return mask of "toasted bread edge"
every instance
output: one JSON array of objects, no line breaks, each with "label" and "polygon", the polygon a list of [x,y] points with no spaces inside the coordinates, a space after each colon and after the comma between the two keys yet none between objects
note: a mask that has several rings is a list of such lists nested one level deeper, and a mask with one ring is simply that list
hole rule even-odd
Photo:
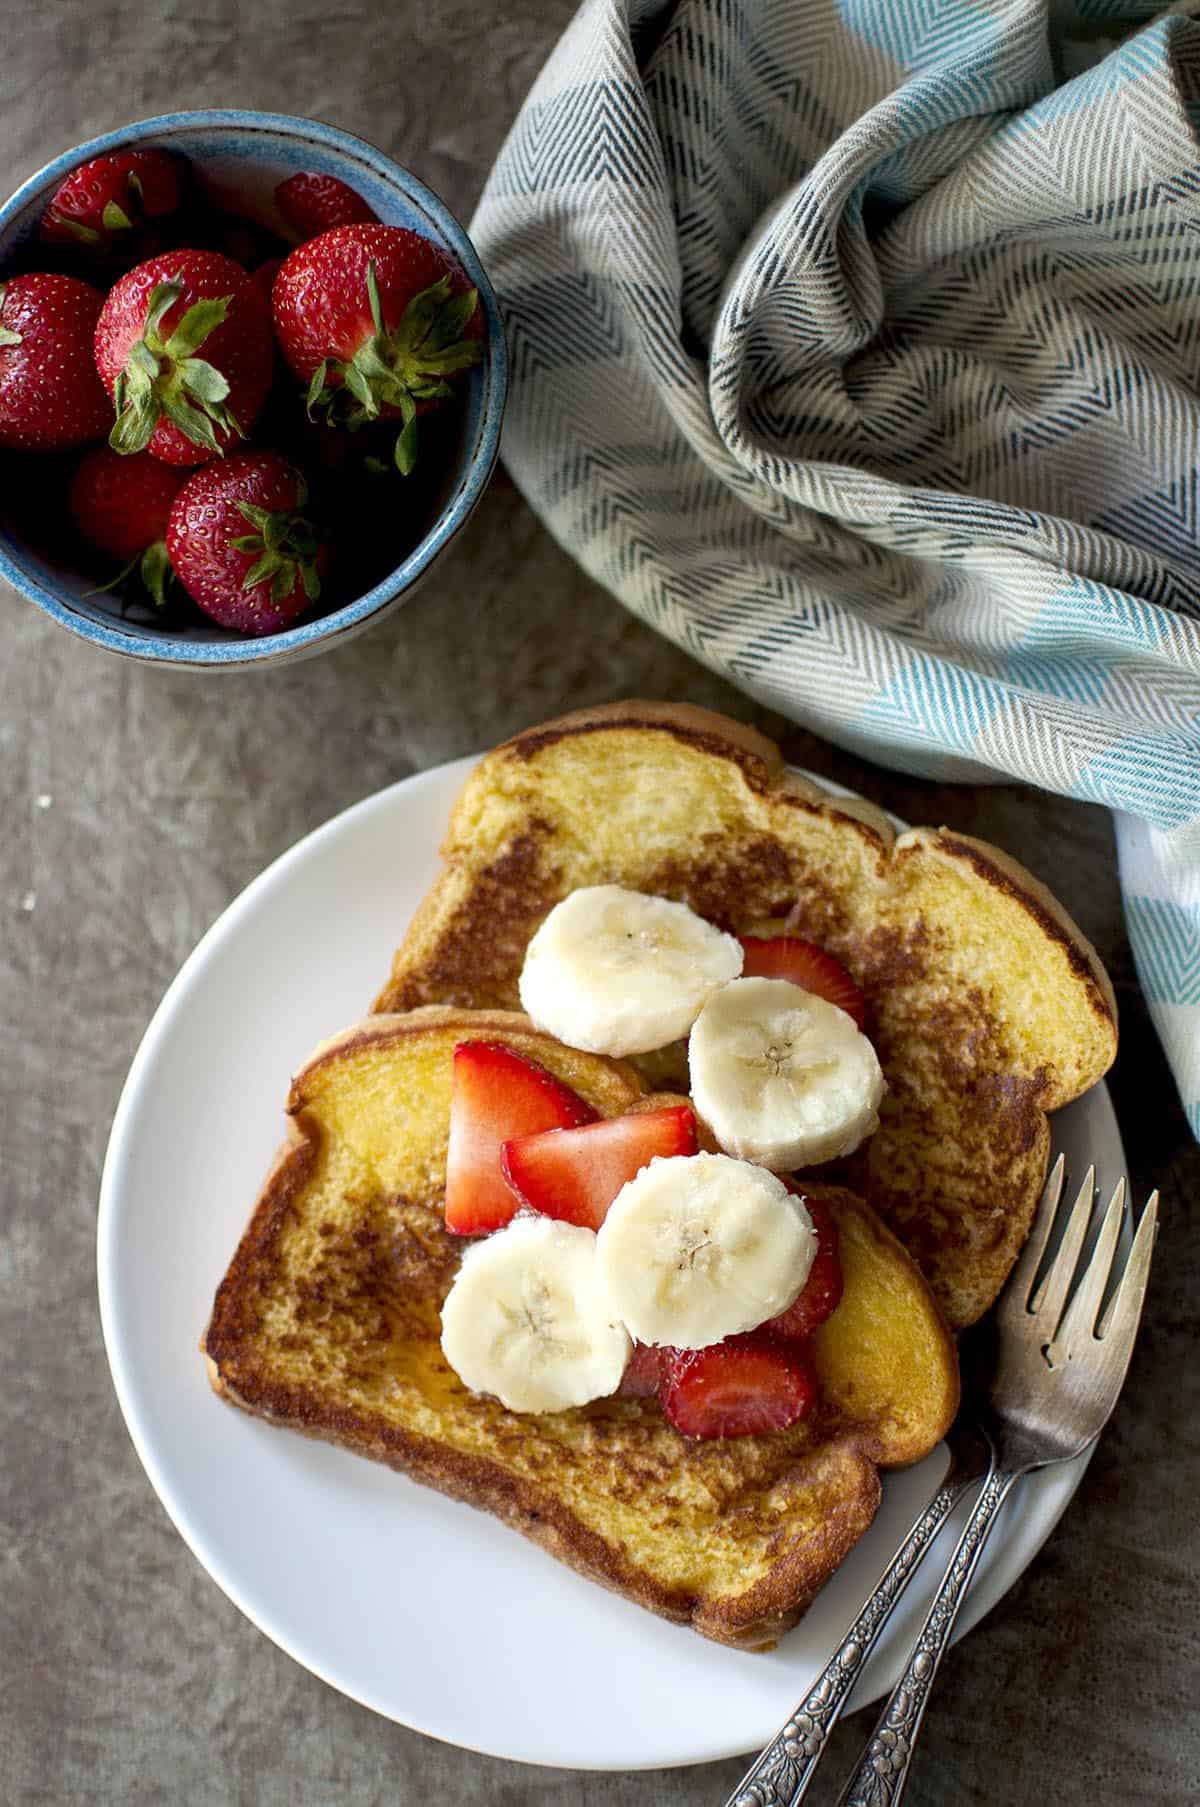
[{"label": "toasted bread edge", "polygon": [[[838,1511],[826,1523],[822,1540],[789,1552],[745,1595],[711,1598],[666,1588],[584,1524],[554,1497],[490,1462],[349,1410],[341,1411],[274,1380],[264,1365],[251,1359],[257,1325],[244,1315],[255,1263],[311,1171],[319,1132],[304,1108],[304,1077],[337,1054],[370,1040],[385,1041],[459,1019],[474,1031],[529,1030],[528,1018],[514,1012],[465,1012],[451,1007],[432,1006],[397,1017],[371,1017],[320,1043],[294,1077],[289,1095],[289,1136],[275,1157],[229,1267],[219,1285],[200,1347],[213,1393],[253,1416],[383,1463],[460,1502],[485,1509],[579,1573],[668,1620],[690,1626],[713,1641],[749,1651],[770,1649],[790,1629],[873,1521],[881,1496],[879,1446],[870,1426],[848,1427],[797,1464],[842,1464],[848,1472]],[[850,1201],[878,1239],[896,1248],[928,1296],[932,1317],[943,1328],[948,1360],[957,1373],[953,1340],[932,1297],[910,1258],[865,1204]],[[641,1097],[641,1082],[629,1068],[631,1088]],[[889,1458],[888,1467],[910,1459],[904,1451]]]}]

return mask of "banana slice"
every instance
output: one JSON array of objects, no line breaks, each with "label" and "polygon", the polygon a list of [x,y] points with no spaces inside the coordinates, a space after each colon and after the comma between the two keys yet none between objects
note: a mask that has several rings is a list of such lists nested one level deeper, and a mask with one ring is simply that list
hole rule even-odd
[{"label": "banana slice", "polygon": [[800,1199],[764,1168],[717,1154],[656,1158],[621,1189],[597,1235],[599,1267],[615,1311],[638,1342],[700,1349],[764,1322],[790,1306],[807,1278],[817,1247],[812,1220]]},{"label": "banana slice", "polygon": [[522,1007],[539,1027],[580,1050],[619,1056],[654,1050],[686,1035],[706,1000],[741,971],[743,955],[740,942],[704,921],[685,905],[609,884],[575,890],[551,911],[529,944],[519,986]]},{"label": "banana slice", "polygon": [[785,980],[752,977],[731,982],[703,1007],[689,1039],[689,1068],[694,1102],[722,1148],[731,1154],[782,1171],[813,1165],[848,1154],[878,1127],[878,1108],[886,1085],[874,1049],[845,1011]]},{"label": "banana slice", "polygon": [[442,1310],[442,1349],[459,1378],[473,1391],[495,1395],[510,1410],[532,1413],[556,1411],[612,1394],[619,1384],[631,1351],[631,1339],[613,1310],[598,1267],[594,1232],[544,1217],[521,1217],[466,1251]]}]

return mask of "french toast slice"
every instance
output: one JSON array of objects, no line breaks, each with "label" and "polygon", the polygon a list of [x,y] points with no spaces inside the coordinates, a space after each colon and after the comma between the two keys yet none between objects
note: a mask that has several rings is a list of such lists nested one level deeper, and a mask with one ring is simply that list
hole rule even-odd
[{"label": "french toast slice", "polygon": [[[486,756],[468,780],[451,816],[440,876],[413,918],[375,1008],[389,1012],[432,1003],[489,1008],[514,1008],[527,941],[552,906],[576,887],[609,882],[678,899],[733,933],[790,931],[825,945],[847,966],[869,999],[872,1033],[888,1084],[879,1132],[842,1173],[894,1230],[922,1267],[953,1326],[970,1325],[993,1303],[1028,1232],[1044,1179],[1049,1147],[1047,1115],[1098,1081],[1116,1054],[1116,1005],[1096,952],[1042,884],[997,848],[944,829],[917,828],[897,837],[884,814],[867,803],[841,800],[786,771],[778,746],[740,723],[690,706],[632,702],[579,712],[528,730]],[[686,1063],[681,1051],[639,1065],[656,1084],[686,1084]]]},{"label": "french toast slice", "polygon": [[250,1412],[389,1464],[459,1500],[486,1508],[577,1570],[642,1605],[722,1643],[767,1649],[790,1627],[871,1522],[880,1496],[879,1468],[915,1462],[938,1442],[958,1407],[958,1371],[953,1341],[916,1265],[859,1199],[831,1188],[845,1279],[843,1301],[813,1340],[824,1400],[814,1418],[774,1434],[692,1443],[672,1429],[653,1400],[614,1398],[560,1414],[521,1416],[464,1388],[440,1348],[440,1311],[464,1247],[441,1221],[453,1049],[464,1038],[501,1041],[541,1063],[607,1116],[640,1106],[644,1088],[631,1067],[557,1044],[517,1014],[433,1008],[368,1019],[320,1048],[294,1078],[287,1106],[290,1132],[218,1292],[202,1345],[216,1391]]}]

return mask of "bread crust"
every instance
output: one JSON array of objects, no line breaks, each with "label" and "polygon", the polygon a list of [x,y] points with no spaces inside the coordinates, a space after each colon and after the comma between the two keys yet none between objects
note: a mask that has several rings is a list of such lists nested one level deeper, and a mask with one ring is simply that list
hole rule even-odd
[{"label": "bread crust", "polygon": [[[282,1287],[277,1237],[304,1213],[304,1190],[315,1172],[324,1133],[313,1105],[313,1081],[332,1063],[437,1030],[472,1039],[532,1033],[528,1019],[511,1012],[468,1013],[434,1006],[403,1017],[366,1019],[319,1046],[295,1075],[290,1091],[288,1137],[268,1174],[241,1242],[217,1291],[210,1321],[201,1342],[211,1386],[219,1396],[257,1417],[384,1463],[457,1500],[487,1510],[578,1572],[655,1613],[730,1646],[747,1650],[768,1649],[791,1627],[870,1524],[880,1500],[879,1466],[918,1460],[940,1439],[958,1406],[955,1346],[923,1281],[890,1235],[852,1195],[830,1191],[830,1201],[846,1229],[875,1242],[904,1275],[926,1318],[933,1363],[940,1376],[937,1400],[919,1434],[908,1445],[890,1424],[849,1422],[833,1413],[812,1446],[799,1450],[776,1486],[822,1490],[828,1504],[817,1532],[783,1550],[765,1575],[740,1595],[699,1593],[667,1584],[581,1520],[555,1492],[553,1473],[544,1483],[388,1418],[291,1382],[263,1323],[263,1302]],[[632,1069],[604,1061],[630,1088],[630,1108],[648,1102]]]},{"label": "bread crust", "polygon": [[1112,982],[1095,949],[1046,885],[1002,849],[971,836],[943,827],[936,831],[918,829],[907,832],[897,843],[897,849],[919,842],[936,846],[948,856],[968,861],[978,876],[1021,906],[1050,939],[1062,945],[1087,992],[1090,1004],[1100,1026],[1111,1028],[1115,1042],[1118,1025],[1118,1006]]}]

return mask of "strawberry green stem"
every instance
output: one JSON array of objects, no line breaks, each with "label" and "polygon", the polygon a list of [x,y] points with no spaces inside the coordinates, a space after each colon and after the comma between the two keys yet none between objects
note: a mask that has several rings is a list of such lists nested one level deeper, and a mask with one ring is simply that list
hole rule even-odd
[{"label": "strawberry green stem", "polygon": [[[320,410],[331,419],[340,397],[349,397],[344,423],[353,430],[379,418],[385,405],[398,411],[403,423],[394,448],[394,464],[406,476],[414,467],[417,449],[417,403],[442,398],[452,393],[447,378],[476,364],[481,356],[480,341],[462,336],[479,303],[475,288],[452,296],[449,273],[411,299],[395,329],[386,328],[374,263],[367,265],[366,283],[373,330],[349,360],[326,360],[315,370],[306,399],[311,418]],[[341,380],[337,386],[329,382],[331,372]]]},{"label": "strawberry green stem", "polygon": [[184,314],[168,338],[163,335],[163,321],[183,292],[181,283],[167,281],[155,285],[151,293],[142,335],[132,346],[125,365],[115,381],[113,398],[117,416],[108,441],[114,450],[126,456],[146,449],[161,418],[167,418],[190,440],[217,454],[224,450],[216,430],[241,437],[241,427],[226,403],[230,387],[224,375],[212,364],[194,355],[214,329],[224,321],[233,296],[196,301]]},{"label": "strawberry green stem", "polygon": [[271,510],[243,501],[237,503],[238,510],[255,531],[231,540],[229,544],[235,550],[252,557],[254,561],[243,578],[242,589],[249,590],[269,583],[272,601],[279,603],[290,597],[299,580],[309,603],[319,599],[321,585],[316,563],[320,544],[312,524],[301,512],[307,499],[307,486],[302,481],[297,485],[296,510]]},{"label": "strawberry green stem", "polygon": [[85,599],[115,591],[137,568],[141,581],[157,609],[166,608],[165,586],[174,575],[165,540],[160,539],[151,543],[139,554],[135,554],[108,583],[97,586],[83,594]]}]

